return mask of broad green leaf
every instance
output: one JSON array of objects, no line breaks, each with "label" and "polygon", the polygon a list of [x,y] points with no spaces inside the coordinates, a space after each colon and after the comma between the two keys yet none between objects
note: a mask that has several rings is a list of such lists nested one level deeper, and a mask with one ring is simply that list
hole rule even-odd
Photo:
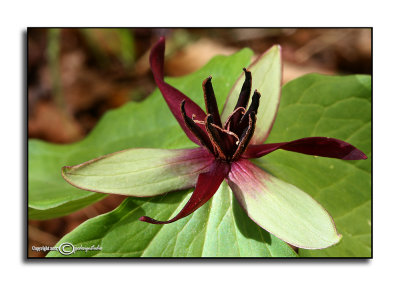
[{"label": "broad green leaf", "polygon": [[[192,192],[177,192],[151,198],[129,198],[113,212],[88,220],[60,241],[88,246],[101,244],[103,252],[79,252],[75,255],[118,256],[290,256],[296,255],[285,243],[256,226],[239,207],[231,192],[224,184],[211,201],[188,217],[169,225],[153,225],[138,221],[139,216],[146,215],[162,220],[170,219],[181,209]],[[172,149],[194,147],[182,132],[167,108],[160,95],[157,91],[142,103],[132,103],[107,114],[91,134],[83,141],[72,145],[58,146],[34,140],[29,144],[29,205],[38,217],[43,218],[49,213],[60,215],[68,213],[78,201],[80,206],[99,195],[73,188],[61,179],[60,166],[73,165],[116,151],[137,147]],[[257,162],[275,176],[304,190],[315,198],[333,215],[343,239],[338,245],[321,251],[300,250],[300,255],[329,256],[370,256],[370,227],[365,227],[370,221],[370,161],[352,162],[313,157],[284,151],[276,151]],[[284,89],[281,109],[269,142],[287,141],[308,136],[332,136],[352,143],[370,156],[370,104],[370,78],[365,76],[329,77],[310,75],[288,84]],[[220,109],[228,92],[243,66],[247,66],[252,53],[248,49],[233,56],[216,58],[198,72],[186,77],[168,80],[171,84],[184,92],[203,107],[201,81],[211,74]],[[166,136],[160,141],[160,134]],[[53,251],[49,256],[58,255]]]},{"label": "broad green leaf", "polygon": [[[257,90],[261,95],[257,116],[257,122],[255,131],[250,144],[260,144],[265,141],[274,121],[279,104],[279,100],[281,87],[282,70],[281,53],[281,46],[275,45],[263,54],[253,63],[252,63],[248,69],[252,74],[252,91]],[[234,109],[244,81],[244,72],[235,84],[228,96],[221,118],[224,123]]]},{"label": "broad green leaf", "polygon": [[[66,214],[74,212],[78,210],[94,203],[106,197],[106,194],[88,194],[88,196],[77,200],[73,200],[60,206],[52,208],[42,210],[37,208],[33,208],[29,207],[28,210],[28,216],[30,219],[41,220],[45,220],[50,218],[54,218],[63,216]],[[43,198],[44,201],[47,198]]]},{"label": "broad green leaf", "polygon": [[275,124],[267,142],[283,142],[311,136],[321,136],[332,137],[343,140],[352,144],[361,150],[368,156],[368,160],[349,161],[311,156],[280,150],[274,152],[254,161],[275,176],[298,187],[309,194],[321,204],[332,216],[336,224],[338,232],[343,235],[342,240],[335,246],[321,250],[299,250],[300,256],[357,257],[371,257],[371,251],[371,82],[369,76],[325,76],[312,74],[297,79],[285,85],[282,91],[282,99]]},{"label": "broad green leaf", "polygon": [[[258,227],[255,223],[251,221],[238,204],[225,181],[212,199],[194,213],[189,216],[174,223],[165,225],[154,225],[139,221],[139,217],[145,214],[161,220],[167,220],[175,216],[183,207],[191,195],[192,190],[173,193],[148,199],[134,198],[126,199],[118,208],[111,212],[89,220],[64,237],[57,245],[64,243],[70,243],[77,247],[81,246],[85,247],[98,246],[102,247],[102,251],[78,251],[70,256],[78,257],[180,257],[296,257],[295,252],[285,243]],[[58,252],[54,251],[49,253],[47,257],[59,257],[64,256]]]},{"label": "broad green leaf", "polygon": [[326,248],[339,242],[341,237],[337,232],[331,218],[324,208],[307,194],[294,186],[276,178],[265,172],[247,160],[243,160],[232,164],[231,171],[229,175],[229,185],[242,206],[246,209],[246,213],[259,225],[286,242],[299,248],[314,249]]},{"label": "broad green leaf", "polygon": [[[196,147],[193,143],[188,140],[172,115],[158,90],[143,102],[139,103],[129,103],[118,109],[106,113],[91,133],[82,142],[66,145],[51,144],[37,140],[29,140],[28,163],[28,203],[30,208],[29,215],[30,219],[46,219],[65,215],[84,207],[104,197],[103,195],[78,189],[68,184],[61,176],[61,167],[76,165],[100,156],[118,151],[137,147],[152,148],[166,148],[170,149]],[[167,81],[185,93],[201,106],[204,107],[202,83],[205,78],[212,74],[215,92],[220,108],[223,106],[224,100],[235,80],[242,71],[242,67],[249,64],[252,54],[251,50],[245,49],[229,57],[221,56],[216,57],[200,70],[193,74],[180,78],[167,79]]]},{"label": "broad green leaf", "polygon": [[166,149],[135,148],[117,152],[100,157],[76,166],[63,168],[63,176],[69,183],[79,188],[86,190],[104,193],[140,197],[146,197],[159,195],[171,191],[192,188],[195,184],[198,176],[208,168],[212,162],[213,158],[204,148],[184,149],[176,149],[172,150]]}]

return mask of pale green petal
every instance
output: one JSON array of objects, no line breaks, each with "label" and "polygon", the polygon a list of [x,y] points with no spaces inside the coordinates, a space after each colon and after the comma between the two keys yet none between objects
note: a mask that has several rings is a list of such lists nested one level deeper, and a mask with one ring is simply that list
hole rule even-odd
[{"label": "pale green petal", "polygon": [[250,218],[263,228],[290,244],[300,248],[311,249],[320,249],[329,247],[339,242],[342,236],[337,233],[334,222],[331,217],[323,207],[310,196],[293,185],[289,184],[274,177],[256,166],[248,160],[242,160],[232,164],[232,168],[228,180],[230,186],[239,202],[248,214]]},{"label": "pale green petal", "polygon": [[[277,45],[275,45],[266,52],[248,68],[252,74],[252,95],[255,89],[261,94],[260,103],[257,115],[257,122],[255,132],[251,141],[251,144],[260,144],[265,141],[271,129],[276,116],[280,100],[281,83],[282,75],[281,48]],[[244,74],[243,72],[233,87],[229,94],[221,116],[222,121],[225,122],[234,109],[244,81]]]},{"label": "pale green petal", "polygon": [[137,148],[122,151],[103,156],[76,166],[68,167],[63,167],[62,172],[63,177],[71,184],[79,188],[91,191],[112,194],[143,197],[153,196],[176,190],[186,189],[194,186],[199,174],[207,171],[212,161],[211,155],[204,148],[174,150]]}]

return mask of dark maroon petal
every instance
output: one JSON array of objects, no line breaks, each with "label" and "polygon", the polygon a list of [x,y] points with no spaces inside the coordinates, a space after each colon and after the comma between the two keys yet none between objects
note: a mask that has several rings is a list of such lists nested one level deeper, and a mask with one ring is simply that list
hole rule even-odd
[{"label": "dark maroon petal", "polygon": [[[195,103],[189,98],[181,92],[164,81],[164,59],[165,43],[165,39],[163,36],[152,49],[150,55],[150,64],[151,68],[155,81],[161,92],[171,111],[180,125],[183,130],[186,134],[190,140],[199,145],[201,144],[198,139],[193,135],[185,124],[180,111],[180,105],[183,100],[186,104],[185,106],[186,112],[190,118],[194,116],[194,119],[203,121],[206,116],[205,112]],[[205,130],[205,126],[201,126],[202,129]]]},{"label": "dark maroon petal", "polygon": [[245,158],[258,158],[268,154],[278,149],[282,149],[295,152],[311,155],[349,160],[354,160],[367,159],[367,156],[361,151],[352,145],[344,141],[332,138],[322,137],[308,137],[288,142],[254,145],[249,145],[243,156]]},{"label": "dark maroon petal", "polygon": [[142,216],[139,220],[150,223],[155,224],[166,224],[174,222],[189,215],[199,208],[209,200],[215,193],[224,179],[228,174],[230,169],[230,165],[221,161],[215,160],[212,165],[209,171],[205,173],[200,174],[197,181],[196,187],[191,197],[179,214],[172,219],[167,221],[159,221],[146,216]]},{"label": "dark maroon petal", "polygon": [[213,116],[214,122],[216,125],[222,128],[222,125],[219,113],[218,107],[215,96],[213,88],[211,81],[212,77],[211,76],[209,77],[203,81],[203,89],[206,108],[207,114],[211,114]]}]

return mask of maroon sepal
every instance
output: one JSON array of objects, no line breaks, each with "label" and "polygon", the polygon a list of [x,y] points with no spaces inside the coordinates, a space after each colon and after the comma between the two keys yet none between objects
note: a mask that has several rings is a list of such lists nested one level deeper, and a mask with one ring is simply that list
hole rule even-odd
[{"label": "maroon sepal", "polygon": [[216,192],[224,179],[230,171],[230,164],[217,160],[215,160],[211,166],[210,170],[208,172],[200,174],[197,181],[196,187],[191,197],[184,207],[173,219],[166,221],[159,221],[146,216],[139,217],[139,220],[150,223],[155,224],[166,224],[174,222],[189,215],[195,211],[208,201]]},{"label": "maroon sepal", "polygon": [[268,154],[278,149],[282,149],[295,152],[311,155],[334,158],[345,160],[354,160],[367,159],[367,156],[361,151],[352,145],[344,141],[332,138],[322,137],[309,137],[288,142],[264,144],[258,145],[250,145],[242,156],[245,158],[258,158]]},{"label": "maroon sepal", "polygon": [[[201,145],[199,141],[191,132],[185,124],[180,111],[180,106],[182,101],[185,101],[185,109],[188,116],[197,120],[203,121],[206,116],[205,112],[195,103],[189,98],[181,92],[164,81],[164,59],[165,43],[165,39],[163,36],[152,49],[150,55],[150,66],[156,83],[169,107],[169,108],[185,133],[190,140],[199,145]],[[205,131],[204,125],[199,127]]]}]

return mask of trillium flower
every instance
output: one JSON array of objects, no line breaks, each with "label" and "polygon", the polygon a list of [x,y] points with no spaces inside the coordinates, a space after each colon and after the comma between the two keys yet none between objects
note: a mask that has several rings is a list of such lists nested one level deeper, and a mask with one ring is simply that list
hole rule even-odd
[{"label": "trillium flower", "polygon": [[[146,216],[140,217],[141,221],[153,224],[165,224],[172,223],[191,214],[213,197],[225,179],[241,206],[251,219],[261,227],[290,244],[301,248],[316,249],[326,248],[339,242],[341,237],[336,230],[333,220],[325,209],[310,196],[296,187],[280,180],[255,165],[250,159],[261,157],[279,149],[311,155],[348,160],[367,159],[366,155],[351,144],[334,138],[318,137],[309,137],[287,142],[263,144],[266,140],[274,122],[279,102],[281,73],[280,50],[278,46],[274,46],[261,57],[272,56],[278,59],[270,69],[277,84],[264,90],[270,90],[272,95],[263,95],[255,89],[252,94],[252,69],[256,70],[258,76],[264,74],[256,64],[251,65],[242,75],[244,82],[241,88],[236,85],[228,97],[220,116],[210,76],[204,80],[203,86],[206,113],[188,97],[178,90],[164,81],[164,61],[165,39],[161,38],[152,49],[150,56],[150,63],[154,78],[170,110],[189,139],[200,147],[199,148],[174,150],[138,148],[126,150],[107,155],[76,166],[63,167],[62,174],[67,181],[78,188],[92,191],[141,197],[153,196],[173,191],[195,187],[194,191],[184,207],[176,216],[166,221],[162,221]],[[239,91],[236,99],[234,92]]]}]

